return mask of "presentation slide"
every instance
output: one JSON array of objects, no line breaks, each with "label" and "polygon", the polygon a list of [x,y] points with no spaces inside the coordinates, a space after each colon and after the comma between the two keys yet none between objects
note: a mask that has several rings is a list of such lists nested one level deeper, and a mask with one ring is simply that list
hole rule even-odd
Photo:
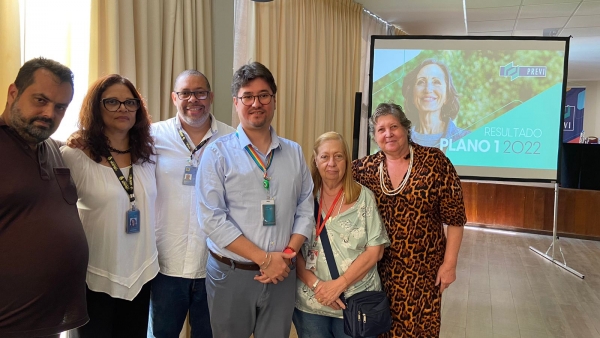
[{"label": "presentation slide", "polygon": [[[437,147],[444,151],[462,177],[546,181],[557,180],[558,162],[565,83],[565,73],[568,38],[504,39],[497,38],[433,37],[393,37],[376,36],[372,44],[371,83],[371,113],[381,102],[392,102],[401,105],[412,123],[411,137],[414,142],[426,146]],[[371,154],[379,150],[376,143],[371,141]]]}]

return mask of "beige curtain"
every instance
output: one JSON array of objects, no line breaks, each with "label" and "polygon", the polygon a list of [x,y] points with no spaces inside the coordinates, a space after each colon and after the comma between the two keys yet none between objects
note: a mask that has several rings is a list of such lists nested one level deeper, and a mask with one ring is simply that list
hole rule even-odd
[{"label": "beige curtain", "polygon": [[363,11],[362,14],[361,39],[361,61],[360,84],[362,95],[361,113],[358,158],[361,158],[367,155],[368,150],[366,141],[369,136],[368,133],[368,113],[369,91],[370,57],[371,35],[387,35],[387,25],[382,21],[365,11]]},{"label": "beige curtain", "polygon": [[368,132],[368,121],[369,85],[370,63],[371,37],[374,35],[406,35],[406,33],[397,27],[388,24],[367,12],[363,10],[362,17],[362,21],[361,34],[362,38],[361,49],[361,73],[360,84],[362,95],[360,129],[358,153],[358,157],[361,158],[367,155],[369,151],[367,148],[367,140],[370,136]]},{"label": "beige curtain", "polygon": [[[258,61],[264,64],[273,72],[278,86],[276,115],[273,124],[278,134],[297,142],[303,147],[305,157],[310,158],[314,141],[321,133],[332,130],[341,133],[352,148],[353,109],[355,92],[360,91],[360,59],[361,47],[360,32],[362,7],[350,0],[282,0],[266,3],[258,3],[245,0],[236,0],[234,70],[249,61]],[[232,117],[233,126],[240,122],[235,112]]]},{"label": "beige curtain", "polygon": [[387,34],[390,35],[408,35],[408,33],[407,33],[401,29],[393,25],[389,25],[388,28]]},{"label": "beige curtain", "polygon": [[153,121],[163,120],[175,116],[176,112],[170,98],[174,79],[184,69],[196,69],[204,73],[210,81],[212,77],[212,59],[211,0],[179,0],[175,1],[153,0],[92,0],[91,15],[90,71],[89,76],[90,83],[102,76],[112,73],[118,73],[131,79],[147,102]]},{"label": "beige curtain", "polygon": [[[113,73],[118,73],[129,78],[136,86],[146,100],[153,121],[160,121],[175,116],[176,112],[170,98],[174,80],[181,71],[188,69],[196,69],[204,73],[211,82],[213,74],[212,49],[212,0],[92,0],[91,13],[90,69],[89,74],[90,83],[102,76]],[[190,331],[187,320],[180,337],[189,337]]]},{"label": "beige curtain", "polygon": [[[2,65],[0,68],[0,102],[4,102],[8,87],[15,79],[21,64],[20,29],[20,24],[19,5],[18,1],[0,1],[0,60],[2,60]],[[4,110],[4,103],[0,108],[0,112]]]}]

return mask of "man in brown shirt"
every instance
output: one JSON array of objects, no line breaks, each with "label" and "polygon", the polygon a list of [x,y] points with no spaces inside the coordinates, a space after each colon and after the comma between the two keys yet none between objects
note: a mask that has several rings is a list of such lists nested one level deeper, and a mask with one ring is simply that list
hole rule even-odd
[{"label": "man in brown shirt", "polygon": [[70,69],[52,60],[37,58],[26,62],[20,70],[14,83],[9,86],[6,108],[0,118],[0,337],[36,337],[54,335],[58,336],[60,332],[83,325],[88,321],[85,297],[85,281],[88,258],[88,246],[76,207],[77,195],[69,170],[63,163],[57,143],[49,137],[58,127],[73,96],[73,75]]}]

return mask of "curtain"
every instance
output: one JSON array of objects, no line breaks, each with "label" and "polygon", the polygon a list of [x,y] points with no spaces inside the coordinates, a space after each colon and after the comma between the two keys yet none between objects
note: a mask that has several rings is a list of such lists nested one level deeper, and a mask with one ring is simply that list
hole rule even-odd
[{"label": "curtain", "polygon": [[[146,101],[153,121],[165,120],[176,115],[176,109],[172,103],[169,93],[173,90],[173,82],[179,73],[187,69],[196,69],[205,74],[210,82],[213,75],[212,46],[212,0],[180,0],[174,1],[152,0],[92,0],[91,8],[90,57],[89,79],[90,83],[102,76],[113,73],[118,73],[130,79],[136,86]],[[190,328],[187,319],[180,337],[190,337]]]},{"label": "curtain", "polygon": [[[20,29],[20,22],[19,5],[18,1],[0,1],[0,60],[2,60],[2,67],[0,67],[0,87],[1,93],[6,94],[9,86],[15,79],[21,64]],[[4,106],[2,105],[2,111]]]},{"label": "curtain", "polygon": [[360,85],[362,93],[362,97],[359,140],[358,155],[358,159],[368,155],[369,151],[367,148],[367,140],[370,136],[368,130],[368,123],[369,113],[368,111],[370,78],[369,80],[371,57],[370,53],[371,47],[371,36],[376,35],[407,35],[404,31],[392,25],[387,24],[378,18],[363,10],[362,15],[362,21],[361,34],[362,38],[361,49],[361,70]]},{"label": "curtain", "polygon": [[176,76],[185,69],[196,69],[204,73],[210,81],[212,77],[212,37],[211,0],[183,0],[173,1],[151,0],[92,0],[91,21],[90,63],[89,74],[90,83],[102,76],[113,73],[118,73],[130,79],[136,86],[146,100],[153,122],[176,116],[176,109],[171,102],[170,95]]},{"label": "curtain", "polygon": [[368,114],[369,92],[370,56],[371,35],[387,35],[387,25],[382,21],[365,11],[362,12],[361,41],[361,62],[360,83],[362,95],[359,143],[358,158],[364,157],[368,152],[367,146],[368,130]]},{"label": "curtain", "polygon": [[[234,69],[250,61],[259,61],[271,70],[278,86],[276,115],[272,124],[279,135],[291,139],[302,146],[305,155],[309,160],[315,138],[327,131],[336,131],[342,134],[352,150],[354,98],[355,92],[359,91],[361,48],[360,32],[362,7],[350,0],[282,0],[266,3],[258,3],[245,0],[236,0],[235,7]],[[233,126],[239,122],[236,112],[232,116]]]}]

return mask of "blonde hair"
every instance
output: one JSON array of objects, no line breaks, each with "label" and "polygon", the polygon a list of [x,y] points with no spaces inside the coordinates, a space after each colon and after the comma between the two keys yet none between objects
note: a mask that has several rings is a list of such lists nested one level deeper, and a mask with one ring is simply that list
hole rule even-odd
[{"label": "blonde hair", "polygon": [[346,163],[345,168],[345,172],[342,181],[344,192],[345,203],[354,203],[358,198],[361,191],[361,185],[353,180],[352,173],[351,161],[349,157],[349,149],[347,144],[343,137],[339,133],[331,131],[333,132],[327,132],[319,136],[315,141],[313,148],[313,153],[311,157],[310,168],[311,173],[314,184],[313,195],[315,198],[321,187],[323,182],[316,164],[316,155],[317,157],[319,147],[326,141],[338,141],[342,143],[342,148],[344,159]]}]

